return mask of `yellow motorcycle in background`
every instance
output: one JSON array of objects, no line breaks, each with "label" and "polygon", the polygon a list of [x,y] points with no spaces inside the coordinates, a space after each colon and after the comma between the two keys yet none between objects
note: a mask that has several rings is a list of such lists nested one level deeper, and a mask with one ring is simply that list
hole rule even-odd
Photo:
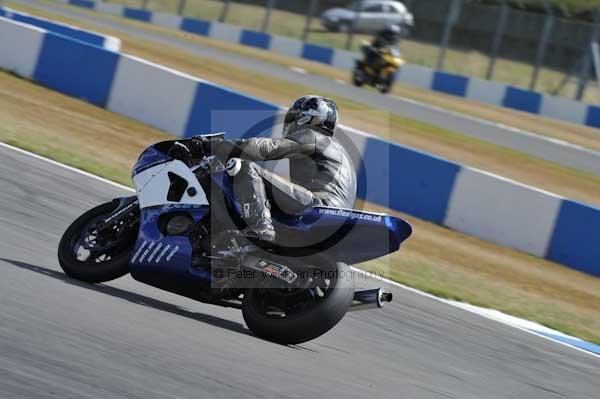
[{"label": "yellow motorcycle in background", "polygon": [[383,48],[378,50],[378,56],[376,61],[372,63],[366,62],[370,57],[366,57],[362,60],[357,60],[354,68],[352,72],[352,80],[354,85],[359,87],[365,84],[372,86],[384,94],[390,91],[394,82],[396,73],[405,62],[401,56],[399,49],[395,47]]}]

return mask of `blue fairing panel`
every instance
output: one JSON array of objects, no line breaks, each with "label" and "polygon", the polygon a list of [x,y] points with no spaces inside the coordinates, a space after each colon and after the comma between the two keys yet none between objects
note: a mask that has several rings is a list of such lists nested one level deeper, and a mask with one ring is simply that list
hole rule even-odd
[{"label": "blue fairing panel", "polygon": [[178,212],[183,210],[192,215],[197,223],[209,213],[208,207],[200,207],[169,205],[164,207],[146,208],[141,211],[140,230],[134,251],[130,262],[132,275],[136,280],[184,295],[191,296],[186,292],[179,292],[183,290],[193,290],[198,288],[200,284],[210,281],[210,274],[196,270],[191,267],[192,251],[188,236],[164,236],[160,231],[158,225],[158,216],[171,212]]},{"label": "blue fairing panel", "polygon": [[133,168],[133,176],[145,170],[158,164],[166,162],[174,159],[166,155],[166,151],[171,147],[174,141],[164,141],[151,146],[142,152]]},{"label": "blue fairing panel", "polygon": [[412,234],[412,227],[404,220],[388,215],[352,210],[324,207],[314,207],[306,210],[303,214],[292,216],[274,214],[275,218],[278,237],[277,241],[280,247],[277,252],[284,254],[324,255],[341,262],[353,264],[362,262],[377,258],[398,250],[402,242]]}]

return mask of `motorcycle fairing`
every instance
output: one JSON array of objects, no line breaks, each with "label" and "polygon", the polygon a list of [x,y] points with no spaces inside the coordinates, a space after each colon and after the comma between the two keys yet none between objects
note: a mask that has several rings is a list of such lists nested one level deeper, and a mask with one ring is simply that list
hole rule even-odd
[{"label": "motorcycle fairing", "polygon": [[[172,159],[164,154],[170,142],[157,144],[147,149],[140,157],[134,168],[134,180],[140,203],[141,216],[140,232],[131,261],[133,278],[189,297],[194,292],[180,292],[187,289],[194,290],[198,283],[210,281],[210,274],[191,267],[192,249],[187,236],[164,236],[158,228],[158,218],[164,213],[184,211],[191,215],[196,223],[208,215],[209,209],[207,196],[195,175],[183,162]],[[325,207],[311,207],[298,214],[291,215],[280,212],[274,205],[273,214],[278,238],[274,248],[277,253],[287,256],[326,255],[338,261],[353,264],[373,259],[398,250],[401,243],[409,237],[412,231],[411,226],[403,220],[392,216],[355,210]],[[221,168],[210,172],[213,187],[223,193],[216,198],[229,203],[230,218],[240,220],[241,208],[234,195],[231,177]],[[172,201],[168,199],[174,181],[169,179],[169,172],[186,181],[187,185],[180,198]],[[190,187],[194,190],[191,196],[188,191]],[[172,288],[164,288],[165,283]]]},{"label": "motorcycle fairing", "polygon": [[204,191],[194,174],[187,165],[178,160],[169,160],[144,169],[138,173],[135,174],[133,178],[141,209],[149,207],[167,204],[208,205],[209,203]]},{"label": "motorcycle fairing", "polygon": [[209,214],[209,206],[177,205],[166,205],[141,209],[139,235],[130,261],[132,277],[141,282],[194,299],[206,301],[206,297],[201,288],[211,282],[211,276],[209,272],[196,269],[191,266],[192,254],[191,244],[187,236],[171,236],[165,235],[160,231],[158,220],[161,215],[172,213],[179,213],[184,212],[192,216],[194,222],[198,223]]},{"label": "motorcycle fairing", "polygon": [[[383,214],[356,210],[321,206],[311,207],[298,214],[290,215],[279,211],[276,204],[272,204],[272,214],[278,237],[274,249],[282,255],[291,256],[321,255],[326,254],[342,262],[353,264],[377,258],[398,250],[402,242],[408,238],[412,232],[410,224],[399,218]],[[235,213],[234,217],[239,217],[241,210],[239,204],[235,201],[231,179],[224,171],[212,172],[211,177],[217,186],[232,205]]]}]

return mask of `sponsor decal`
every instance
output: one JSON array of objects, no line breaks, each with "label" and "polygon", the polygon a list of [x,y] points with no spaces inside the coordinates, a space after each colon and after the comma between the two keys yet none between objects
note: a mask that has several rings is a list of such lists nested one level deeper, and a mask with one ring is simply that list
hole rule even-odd
[{"label": "sponsor decal", "polygon": [[143,253],[139,260],[140,263],[142,263],[144,259],[149,252],[153,247],[155,243],[154,242],[150,242],[150,243],[146,249]]},{"label": "sponsor decal", "polygon": [[155,263],[159,263],[159,262],[164,255],[168,250],[171,247],[170,244],[167,244],[161,252],[160,254],[157,258],[155,262]]},{"label": "sponsor decal", "polygon": [[151,262],[153,258],[161,247],[162,247],[162,243],[159,242],[155,249],[154,250],[150,255],[148,259],[148,263],[150,263]]},{"label": "sponsor decal", "polygon": [[146,245],[147,243],[147,241],[144,241],[140,246],[136,252],[134,256],[131,261],[131,263],[135,263],[136,260],[139,255]]},{"label": "sponsor decal", "polygon": [[319,213],[321,214],[344,217],[350,219],[371,220],[369,221],[383,222],[383,216],[378,214],[365,213],[341,209],[337,209],[319,208]]},{"label": "sponsor decal", "polygon": [[272,263],[264,260],[260,260],[257,264],[258,267],[262,269],[263,276],[267,276],[276,277],[282,279],[288,283],[292,283],[298,277],[293,271],[286,266]]},{"label": "sponsor decal", "polygon": [[174,254],[179,250],[179,246],[176,246],[167,256],[165,259],[167,262],[170,261]]},{"label": "sponsor decal", "polygon": [[159,263],[164,258],[165,262],[169,262],[175,254],[179,251],[180,247],[178,246],[173,247],[169,244],[164,244],[161,242],[144,241],[140,246],[133,257],[130,263],[145,263],[152,263],[150,262]]}]

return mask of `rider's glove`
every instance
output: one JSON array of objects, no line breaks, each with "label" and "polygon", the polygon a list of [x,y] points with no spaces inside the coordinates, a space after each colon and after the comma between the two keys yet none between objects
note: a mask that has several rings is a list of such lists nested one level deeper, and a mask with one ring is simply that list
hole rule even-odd
[{"label": "rider's glove", "polygon": [[168,151],[167,155],[173,158],[181,161],[185,163],[190,168],[192,164],[192,154],[187,146],[181,143],[176,141]]},{"label": "rider's glove", "polygon": [[188,146],[194,156],[212,154],[217,145],[224,140],[220,138],[208,138],[204,136],[198,135],[200,136],[195,136],[190,139],[190,143]]}]

